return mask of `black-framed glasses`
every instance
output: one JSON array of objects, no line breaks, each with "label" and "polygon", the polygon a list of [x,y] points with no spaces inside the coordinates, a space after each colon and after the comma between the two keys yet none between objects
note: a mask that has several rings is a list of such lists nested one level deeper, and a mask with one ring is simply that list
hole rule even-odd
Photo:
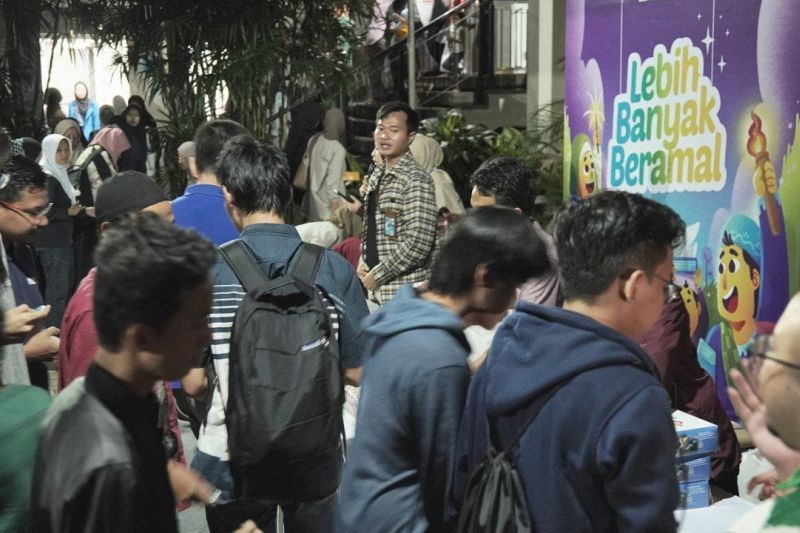
[{"label": "black-framed glasses", "polygon": [[[677,299],[680,295],[681,287],[672,281],[664,278],[655,273],[647,273],[645,270],[645,274],[656,278],[664,283],[664,303],[668,303]],[[631,268],[625,271],[624,271],[620,278],[626,281],[637,270],[642,270],[640,269]]]},{"label": "black-framed glasses", "polygon": [[53,204],[49,203],[39,208],[33,209],[20,209],[4,201],[0,201],[0,205],[20,215],[27,219],[29,218],[35,220],[45,216],[49,213],[52,208]]},{"label": "black-framed glasses", "polygon": [[665,284],[664,290],[665,296],[665,303],[668,303],[677,299],[680,295],[681,287],[672,281],[664,278],[655,273],[651,273],[651,275],[661,281]]},{"label": "black-framed glasses", "polygon": [[771,345],[772,343],[772,334],[759,334],[754,339],[752,343],[748,348],[743,360],[747,367],[753,376],[757,376],[765,360],[769,360],[792,369],[800,370],[800,364],[792,363],[773,356],[768,354],[773,353]]}]

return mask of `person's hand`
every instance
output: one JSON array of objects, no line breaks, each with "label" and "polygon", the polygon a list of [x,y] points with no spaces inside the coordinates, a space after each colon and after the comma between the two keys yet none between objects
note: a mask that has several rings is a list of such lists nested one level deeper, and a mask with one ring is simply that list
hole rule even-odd
[{"label": "person's hand", "polygon": [[370,269],[363,260],[360,260],[357,267],[356,271],[357,275],[360,279],[367,274],[370,270]]},{"label": "person's hand", "polygon": [[68,215],[72,216],[76,216],[80,211],[82,207],[81,204],[76,202],[76,203],[71,206],[68,210]]},{"label": "person's hand", "polygon": [[372,150],[371,156],[373,161],[376,165],[383,165],[384,163],[383,157],[377,147]]},{"label": "person's hand", "polygon": [[367,290],[373,290],[377,289],[379,285],[375,277],[371,271],[366,273],[363,277],[360,278],[362,283]]},{"label": "person's hand", "polygon": [[258,527],[252,520],[248,520],[239,527],[234,533],[264,533]]},{"label": "person's hand", "polygon": [[35,310],[24,304],[8,310],[4,314],[3,333],[5,338],[9,340],[20,340],[34,329],[36,322],[46,317],[49,313],[50,309],[50,305],[43,306],[41,309]]},{"label": "person's hand", "polygon": [[24,345],[24,353],[26,358],[33,359],[39,359],[48,357],[58,353],[60,344],[60,340],[58,336],[61,331],[55,327],[48,327],[33,335]]},{"label": "person's hand", "polygon": [[344,200],[344,203],[347,209],[352,213],[356,215],[360,212],[363,206],[362,202],[355,198],[354,197],[352,201]]},{"label": "person's hand", "polygon": [[201,477],[198,473],[184,465],[170,458],[167,465],[169,479],[173,494],[177,502],[181,502],[189,500],[193,500],[204,504],[208,504],[213,491],[213,487]]},{"label": "person's hand", "polygon": [[749,482],[747,488],[748,493],[752,492],[758,485],[763,485],[758,497],[762,500],[768,499],[777,496],[779,492],[776,486],[779,481],[777,471],[774,469],[770,469],[754,476]]},{"label": "person's hand", "polygon": [[757,386],[750,385],[756,382],[751,375],[749,381],[739,370],[733,369],[729,373],[736,387],[728,387],[729,397],[739,416],[757,447],[765,458],[775,466],[780,481],[787,481],[800,465],[800,452],[789,447],[778,437],[769,430],[767,424],[767,409],[758,394]]},{"label": "person's hand", "polygon": [[762,167],[762,166],[757,167],[753,179],[753,183],[756,194],[763,197],[766,193],[773,194],[777,193],[777,180],[774,166],[771,161],[767,160]]},{"label": "person's hand", "polygon": [[86,207],[85,210],[86,214],[91,217],[94,218],[96,217],[96,211],[94,206],[89,206],[91,207]]}]

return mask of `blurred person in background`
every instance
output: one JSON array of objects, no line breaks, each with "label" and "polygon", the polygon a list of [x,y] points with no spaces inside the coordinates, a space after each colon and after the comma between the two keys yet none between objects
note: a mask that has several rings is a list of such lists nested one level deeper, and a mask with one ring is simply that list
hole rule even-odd
[{"label": "blurred person in background", "polygon": [[67,114],[69,118],[75,119],[80,125],[84,138],[89,139],[92,133],[100,128],[99,106],[94,100],[89,97],[89,91],[87,86],[84,82],[80,81],[74,85],[74,92],[75,100],[70,103]]}]

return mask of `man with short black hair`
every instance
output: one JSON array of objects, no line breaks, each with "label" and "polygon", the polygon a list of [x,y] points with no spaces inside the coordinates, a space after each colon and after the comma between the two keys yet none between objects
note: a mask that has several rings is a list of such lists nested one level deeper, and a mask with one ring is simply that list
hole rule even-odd
[{"label": "man with short black hair", "polygon": [[427,172],[420,167],[409,150],[419,126],[419,114],[404,102],[389,102],[378,110],[374,135],[375,147],[382,161],[368,178],[364,208],[364,233],[358,275],[376,303],[383,304],[391,300],[403,284],[427,280],[435,243],[437,214],[433,180]]},{"label": "man with short black hair", "polygon": [[[234,314],[244,297],[243,285],[221,255],[213,268],[214,292],[214,312],[210,321],[214,339],[211,349],[217,380],[206,385],[213,388],[212,401],[198,439],[198,450],[191,465],[222,492],[217,506],[207,508],[207,518],[212,532],[230,532],[247,519],[253,519],[263,531],[275,530],[276,504],[281,505],[285,529],[288,533],[311,531],[328,531],[332,523],[343,457],[338,448],[334,456],[320,460],[318,470],[312,474],[295,469],[287,474],[297,483],[303,473],[314,477],[316,489],[327,496],[314,501],[297,501],[287,498],[277,502],[241,498],[235,500],[236,490],[231,469],[225,409],[229,398],[229,365],[231,332]],[[219,156],[216,171],[223,189],[229,213],[235,225],[242,230],[240,238],[252,252],[265,275],[271,279],[284,273],[292,265],[302,242],[294,227],[287,224],[284,217],[292,201],[291,181],[287,159],[273,144],[259,142],[246,134],[229,139]],[[322,289],[328,299],[334,330],[338,324],[339,354],[346,378],[355,383],[359,382],[363,345],[360,322],[368,315],[368,311],[361,287],[351,265],[340,255],[326,249],[322,255],[315,284]],[[273,472],[278,479],[284,479],[288,472]]]},{"label": "man with short black hair", "polygon": [[[675,440],[669,397],[659,382],[655,365],[637,342],[658,316],[671,291],[673,250],[684,238],[685,225],[672,209],[642,196],[609,190],[563,208],[556,216],[554,234],[560,262],[560,281],[565,300],[563,309],[521,303],[499,329],[488,358],[470,384],[458,439],[453,494],[457,509],[463,503],[470,475],[488,448],[487,425],[492,428],[492,444],[504,452],[519,433],[520,439],[508,452],[522,482],[534,531],[675,531],[673,512],[678,503],[678,489],[674,466]],[[528,424],[538,398],[545,402],[532,422]]]},{"label": "man with short black hair", "polygon": [[[38,229],[48,224],[47,213],[50,207],[46,182],[46,175],[39,165],[23,156],[15,155],[10,158],[0,171],[0,233],[2,239],[29,244],[33,243]],[[33,328],[35,322],[45,317],[49,312],[49,306],[37,312],[26,305],[17,306],[10,275],[0,285],[0,301],[6,317],[4,331],[7,344],[3,345],[0,352],[0,382],[8,384],[30,384],[30,379],[23,347],[20,343]],[[9,332],[11,313],[17,313],[22,322],[28,324],[23,332]],[[0,239],[0,253],[4,267],[10,274],[13,267],[7,259],[4,245]],[[42,330],[49,333],[51,337],[58,334],[56,328]]]},{"label": "man with short black hair", "polygon": [[469,380],[467,361],[469,350],[463,331],[465,317],[471,314],[497,315],[508,309],[516,297],[516,286],[547,267],[544,247],[527,220],[506,209],[486,207],[469,211],[450,231],[433,263],[430,281],[426,290],[419,291],[410,285],[403,286],[395,299],[370,317],[365,327],[369,340],[355,438],[350,448],[340,496],[338,527],[341,532],[406,531],[446,531],[445,506],[452,470],[457,432]]},{"label": "man with short black hair", "polygon": [[188,174],[196,178],[195,182],[188,185],[183,195],[172,202],[172,208],[175,218],[175,224],[182,227],[196,230],[217,245],[233,240],[238,236],[238,232],[227,213],[221,187],[215,173],[215,164],[226,140],[238,135],[249,133],[242,125],[230,120],[217,119],[204,123],[197,129],[194,139],[194,156],[187,159]]},{"label": "man with short black hair", "polygon": [[519,159],[506,156],[498,156],[485,161],[473,174],[470,181],[472,186],[471,203],[473,207],[496,205],[511,208],[532,220],[536,233],[545,244],[550,265],[546,272],[527,281],[520,289],[519,300],[542,305],[556,306],[559,300],[558,257],[553,239],[533,218],[533,212],[536,196],[536,186],[534,173]]},{"label": "man with short black hair", "polygon": [[94,314],[101,350],[84,379],[77,380],[57,397],[45,419],[34,477],[31,519],[32,531],[111,530],[125,532],[156,531],[177,532],[175,504],[167,474],[167,460],[158,425],[159,409],[152,391],[156,381],[178,379],[200,362],[211,339],[208,323],[213,287],[208,273],[215,256],[214,246],[193,231],[179,229],[151,213],[141,213],[121,221],[105,232],[96,252],[97,270],[94,294]]}]

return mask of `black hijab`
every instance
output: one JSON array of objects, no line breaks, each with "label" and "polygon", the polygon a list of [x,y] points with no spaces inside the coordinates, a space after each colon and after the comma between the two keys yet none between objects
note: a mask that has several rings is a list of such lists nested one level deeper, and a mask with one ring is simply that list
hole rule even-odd
[{"label": "black hijab", "polygon": [[305,102],[294,108],[291,113],[291,124],[287,138],[285,149],[288,161],[290,166],[291,176],[293,176],[301,162],[309,140],[313,135],[320,131],[325,112],[320,103],[316,102]]}]

